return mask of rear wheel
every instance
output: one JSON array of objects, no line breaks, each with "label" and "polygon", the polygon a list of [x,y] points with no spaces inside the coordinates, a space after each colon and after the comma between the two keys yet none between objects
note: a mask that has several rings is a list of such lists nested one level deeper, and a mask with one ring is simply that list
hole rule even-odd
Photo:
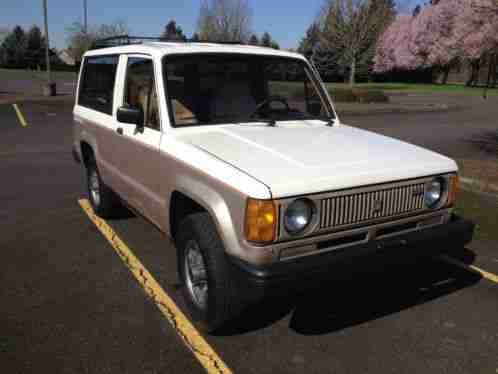
[{"label": "rear wheel", "polygon": [[110,217],[118,205],[118,198],[110,188],[104,184],[101,178],[94,158],[92,157],[87,163],[86,167],[87,189],[89,200],[96,214],[103,218],[107,218]]},{"label": "rear wheel", "polygon": [[182,284],[182,293],[189,312],[193,320],[205,331],[212,332],[220,328],[239,314],[243,308],[243,302],[237,295],[235,283],[230,279],[228,263],[223,245],[217,233],[216,228],[208,213],[189,214],[181,223],[177,234],[176,241],[178,252],[178,269]]}]

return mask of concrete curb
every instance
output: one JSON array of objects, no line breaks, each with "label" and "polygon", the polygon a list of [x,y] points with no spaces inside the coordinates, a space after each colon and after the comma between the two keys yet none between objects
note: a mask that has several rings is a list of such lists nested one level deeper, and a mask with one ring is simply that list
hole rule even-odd
[{"label": "concrete curb", "polygon": [[3,97],[0,96],[0,105],[8,105],[16,103],[33,102],[47,101],[56,102],[63,102],[74,101],[75,98],[73,94],[66,93],[62,93],[54,97],[36,96],[12,95],[6,95]]},{"label": "concrete curb", "polygon": [[355,109],[351,108],[347,108],[341,109],[341,105],[336,104],[336,109],[339,115],[356,115],[358,116],[363,115],[386,114],[420,113],[442,112],[459,109],[459,107],[454,105],[440,104],[442,105],[432,105],[406,106],[400,105],[392,108],[384,107],[376,108],[374,104],[368,104],[372,107],[367,107],[367,106]]}]

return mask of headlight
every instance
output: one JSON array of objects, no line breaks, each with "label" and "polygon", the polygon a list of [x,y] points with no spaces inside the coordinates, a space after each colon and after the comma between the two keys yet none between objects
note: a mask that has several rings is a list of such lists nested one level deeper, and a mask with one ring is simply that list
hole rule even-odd
[{"label": "headlight", "polygon": [[426,206],[430,208],[434,208],[440,204],[443,195],[444,189],[444,180],[441,178],[436,178],[431,181],[427,185],[424,198]]},{"label": "headlight", "polygon": [[296,234],[304,230],[309,224],[313,216],[314,206],[312,202],[306,199],[299,199],[292,202],[287,208],[283,217],[284,221],[284,226],[288,233],[292,234]]}]

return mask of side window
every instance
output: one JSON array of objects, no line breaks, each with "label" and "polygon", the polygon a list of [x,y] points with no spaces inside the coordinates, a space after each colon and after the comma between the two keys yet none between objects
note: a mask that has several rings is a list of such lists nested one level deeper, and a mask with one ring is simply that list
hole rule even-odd
[{"label": "side window", "polygon": [[134,107],[142,109],[144,116],[144,123],[146,127],[156,130],[160,130],[160,125],[157,95],[155,83],[153,64],[152,60],[147,58],[131,57],[128,59],[124,97],[124,104]]},{"label": "side window", "polygon": [[100,56],[85,58],[81,83],[80,87],[78,104],[85,107],[107,114],[112,114],[114,89],[118,60],[118,56]]}]

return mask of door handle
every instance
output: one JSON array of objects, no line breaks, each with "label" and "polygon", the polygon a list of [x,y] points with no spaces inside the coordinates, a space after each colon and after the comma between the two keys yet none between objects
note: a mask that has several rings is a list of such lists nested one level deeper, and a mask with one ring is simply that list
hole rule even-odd
[{"label": "door handle", "polygon": [[122,127],[118,127],[117,130],[116,130],[119,135],[123,135],[123,128]]}]

